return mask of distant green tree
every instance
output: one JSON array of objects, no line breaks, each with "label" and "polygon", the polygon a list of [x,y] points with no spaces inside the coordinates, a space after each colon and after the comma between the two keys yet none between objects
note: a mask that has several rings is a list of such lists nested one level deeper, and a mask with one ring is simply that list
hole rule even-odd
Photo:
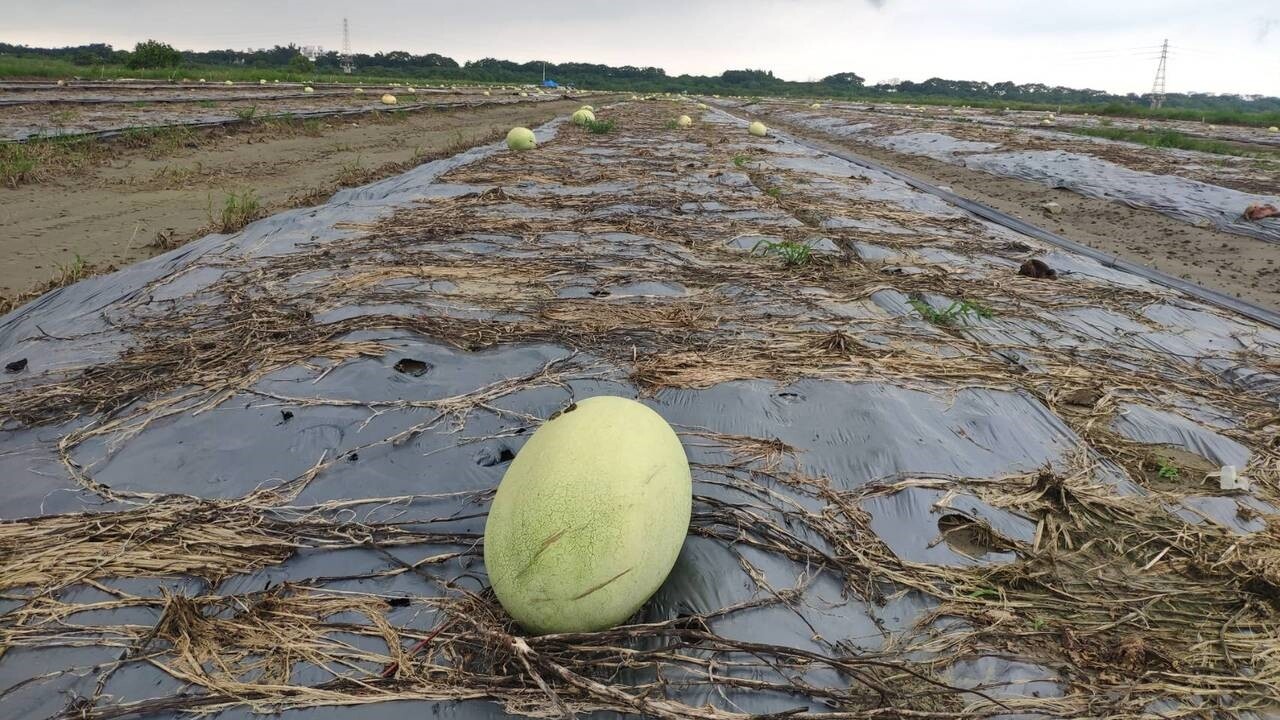
[{"label": "distant green tree", "polygon": [[289,62],[289,70],[296,73],[310,73],[314,71],[315,65],[312,61],[302,54],[296,54]]},{"label": "distant green tree", "polygon": [[865,82],[864,78],[852,72],[846,72],[827,76],[821,80],[822,84],[845,89],[863,88]]},{"label": "distant green tree", "polygon": [[128,60],[128,67],[132,69],[176,67],[181,64],[183,58],[181,53],[170,45],[153,40],[147,40],[136,45]]}]

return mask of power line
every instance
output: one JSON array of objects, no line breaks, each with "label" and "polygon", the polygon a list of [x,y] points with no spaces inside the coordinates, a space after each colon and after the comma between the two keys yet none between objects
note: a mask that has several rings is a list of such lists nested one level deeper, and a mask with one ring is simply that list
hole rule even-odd
[{"label": "power line", "polygon": [[1125,54],[1134,52],[1151,51],[1157,51],[1161,49],[1161,45],[1153,45],[1151,46],[1141,46],[1126,48],[1100,49],[1067,52],[1063,55],[1072,56],[1083,56],[1105,54]]}]

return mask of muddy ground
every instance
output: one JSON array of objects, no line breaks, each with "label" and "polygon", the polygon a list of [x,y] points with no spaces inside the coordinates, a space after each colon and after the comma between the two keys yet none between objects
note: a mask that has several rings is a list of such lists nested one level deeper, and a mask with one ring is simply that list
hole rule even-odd
[{"label": "muddy ground", "polygon": [[99,270],[144,259],[206,233],[217,226],[228,195],[252,192],[262,207],[260,214],[322,202],[338,188],[362,184],[402,171],[417,162],[501,137],[514,125],[536,125],[580,107],[581,101],[561,101],[459,110],[414,112],[400,117],[367,117],[324,120],[314,134],[267,126],[204,134],[191,146],[158,153],[154,147],[114,148],[104,164],[13,188],[0,188],[0,297],[22,292],[78,265],[77,257]]},{"label": "muddy ground", "polygon": [[[1274,310],[1280,310],[1280,246],[1251,238],[1198,227],[1147,210],[1137,209],[1109,201],[1084,197],[1068,190],[1049,188],[1039,183],[1003,178],[920,156],[897,153],[868,144],[845,140],[838,142],[814,132],[776,122],[778,126],[818,144],[844,149],[871,159],[1033,223],[1078,242]],[[1063,208],[1060,214],[1048,214],[1042,206],[1053,201]]]}]

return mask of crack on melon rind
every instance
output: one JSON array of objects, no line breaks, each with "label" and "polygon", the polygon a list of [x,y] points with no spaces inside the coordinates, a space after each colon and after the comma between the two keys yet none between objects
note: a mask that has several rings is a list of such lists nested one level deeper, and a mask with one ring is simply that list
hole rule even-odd
[{"label": "crack on melon rind", "polygon": [[630,572],[634,567],[628,567],[608,580],[595,586],[572,598],[570,598],[574,601],[580,600],[608,586]]},{"label": "crack on melon rind", "polygon": [[559,541],[567,534],[573,530],[567,527],[559,530],[546,538],[538,549],[516,576],[518,578],[523,577],[532,567],[542,555],[547,550]]}]

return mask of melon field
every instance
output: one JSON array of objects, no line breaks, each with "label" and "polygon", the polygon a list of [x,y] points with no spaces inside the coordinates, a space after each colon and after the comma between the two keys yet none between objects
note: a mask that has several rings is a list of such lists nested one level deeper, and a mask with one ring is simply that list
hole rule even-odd
[{"label": "melon field", "polygon": [[[72,720],[452,718],[622,716],[695,720],[1076,717],[1274,717],[1280,714],[1280,320],[1266,269],[1276,219],[1245,225],[1218,199],[1266,195],[1264,138],[1229,139],[1260,155],[1169,161],[1170,149],[1013,125],[827,103],[656,96],[434,93],[410,103],[402,89],[223,87],[138,89],[137,103],[52,103],[50,97],[102,89],[26,88],[0,110],[9,139],[59,118],[78,133],[129,126],[121,137],[27,140],[0,147],[6,162],[36,160],[0,188],[9,302],[0,327],[0,717]],[[526,467],[555,448],[529,439],[569,433],[601,395],[640,401],[670,426],[649,443],[667,475],[634,473],[682,497],[646,496],[636,507],[672,516],[689,524],[669,576],[622,622],[583,632],[528,633],[503,605],[486,570],[486,520],[510,467],[547,492],[534,509],[554,514],[556,478]],[[1240,277],[1196,275],[1143,244],[1185,229],[1205,252],[1230,249]],[[550,520],[505,543],[517,581],[567,531]],[[1144,207],[1107,179],[1139,172],[1175,187],[1213,187]],[[1068,174],[1028,177],[1040,153],[1077,157],[1066,169],[1106,167],[1097,182],[1067,187]],[[627,557],[603,586],[557,565],[572,601],[665,558]],[[624,431],[578,430],[588,472],[610,472],[596,439]],[[671,517],[653,519],[655,554],[671,551]],[[225,118],[204,128],[169,120]],[[521,507],[502,495],[502,522]],[[575,474],[575,493],[597,487]]]}]

